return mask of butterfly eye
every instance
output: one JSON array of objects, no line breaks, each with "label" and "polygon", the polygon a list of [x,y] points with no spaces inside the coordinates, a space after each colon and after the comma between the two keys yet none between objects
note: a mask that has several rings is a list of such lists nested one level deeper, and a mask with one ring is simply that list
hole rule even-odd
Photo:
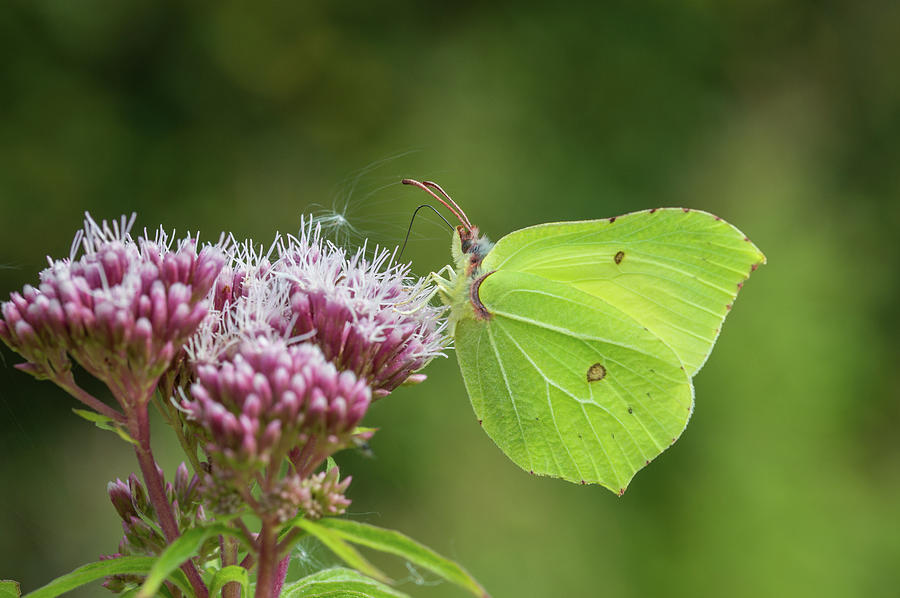
[{"label": "butterfly eye", "polygon": [[599,363],[595,363],[589,367],[587,371],[587,382],[593,382],[601,380],[605,377],[607,372],[605,367]]}]

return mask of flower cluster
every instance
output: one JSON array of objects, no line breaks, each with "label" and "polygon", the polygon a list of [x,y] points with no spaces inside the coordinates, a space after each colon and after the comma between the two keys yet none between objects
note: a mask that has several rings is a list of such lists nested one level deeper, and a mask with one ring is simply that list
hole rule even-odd
[{"label": "flower cluster", "polygon": [[345,493],[352,479],[350,476],[340,479],[338,467],[333,467],[327,471],[323,471],[305,478],[295,475],[290,475],[278,482],[273,490],[265,496],[262,511],[273,513],[278,522],[284,522],[295,516],[299,509],[305,518],[315,520],[328,516],[338,516],[345,512],[351,501],[345,497]]},{"label": "flower cluster", "polygon": [[[316,473],[333,452],[367,442],[374,430],[357,428],[374,398],[383,397],[402,384],[422,382],[420,370],[446,347],[442,308],[430,306],[433,290],[426,280],[411,278],[409,266],[395,263],[390,251],[360,249],[352,255],[323,238],[319,224],[304,220],[297,236],[277,237],[269,249],[231,237],[201,248],[193,236],[174,241],[162,231],[131,238],[132,219],[98,224],[88,215],[67,259],[51,261],[36,287],[28,286],[0,306],[0,338],[27,361],[19,367],[37,377],[49,379],[107,417],[133,441],[145,484],[135,476],[109,484],[109,495],[123,522],[124,534],[117,555],[158,555],[182,532],[220,514],[229,514],[260,563],[260,575],[271,585],[272,560],[279,556],[277,527],[298,514],[311,519],[343,514],[350,502],[345,495],[351,477],[341,479],[337,467]],[[166,484],[150,450],[148,403],[157,389],[161,394],[157,406],[175,431],[200,478],[180,466],[172,483]],[[122,407],[121,413],[76,386],[71,370],[74,362],[105,383]],[[211,542],[198,552],[202,559],[221,549],[222,564],[237,564],[237,547]],[[203,585],[197,562],[188,560],[180,567],[195,590]],[[260,532],[254,538],[240,518],[247,507],[260,519]],[[107,587],[120,592],[141,578],[116,575],[107,579]]]},{"label": "flower cluster", "polygon": [[[277,238],[267,252],[248,241],[230,244],[229,260],[210,292],[213,310],[189,343],[187,351],[191,382],[180,405],[192,435],[199,438],[216,474],[204,483],[218,510],[233,510],[236,492],[249,497],[248,483],[260,484],[254,508],[260,516],[274,515],[279,522],[294,515],[298,509],[313,517],[342,512],[348,502],[343,496],[350,479],[339,480],[335,471],[326,475],[313,472],[332,452],[369,438],[373,432],[356,430],[373,397],[384,396],[403,382],[419,382],[425,377],[416,373],[445,347],[441,309],[430,306],[431,290],[424,279],[410,279],[408,266],[394,264],[388,251],[377,250],[367,258],[365,247],[350,255],[321,237],[321,229],[312,222],[304,222],[298,235]],[[285,475],[273,477],[272,472],[287,457],[292,467]]]},{"label": "flower cluster", "polygon": [[285,322],[291,335],[309,338],[320,346],[324,354],[340,368],[350,370],[369,382],[377,396],[383,396],[404,382],[421,382],[425,377],[413,375],[446,347],[442,324],[438,323],[442,309],[430,306],[431,291],[425,280],[410,281],[408,265],[393,263],[391,252],[376,249],[372,257],[367,258],[365,246],[349,258],[343,250],[322,241],[319,228],[310,223],[302,227],[299,235],[288,239],[280,248],[280,272],[290,283],[290,305]]},{"label": "flower cluster", "polygon": [[343,514],[351,502],[344,497],[344,493],[349,485],[351,478],[349,477],[339,480],[339,472],[337,468],[333,468],[325,472],[320,472],[301,482],[300,497],[300,506],[308,519],[319,519],[324,516],[333,516]]},{"label": "flower cluster", "polygon": [[[55,260],[40,275],[40,285],[36,288],[27,285],[21,293],[12,293],[10,301],[3,303],[0,338],[28,361],[18,367],[38,377],[56,380],[68,374],[72,358],[93,375],[106,383],[120,402],[147,401],[159,378],[183,343],[192,335],[207,313],[206,297],[215,282],[225,258],[215,247],[206,247],[197,253],[195,240],[189,237],[176,243],[169,241],[161,230],[153,239],[141,237],[135,242],[128,233],[133,221],[99,225],[87,215],[84,227],[77,236],[69,259]],[[84,251],[80,259],[75,257],[79,244]]]},{"label": "flower cluster", "polygon": [[233,355],[217,365],[201,364],[196,367],[196,382],[190,387],[191,399],[185,399],[182,405],[188,417],[208,439],[207,452],[220,462],[235,468],[267,466],[274,459],[283,458],[290,450],[311,440],[329,453],[346,445],[356,426],[366,411],[371,399],[370,388],[350,371],[339,372],[334,365],[325,359],[318,347],[308,343],[288,345],[283,341],[261,337],[245,341],[235,350]]},{"label": "flower cluster", "polygon": [[[126,481],[118,479],[108,484],[108,495],[122,521],[124,533],[116,554],[101,558],[107,559],[122,556],[157,556],[165,550],[167,543],[156,526],[149,523],[157,520],[156,510],[149,500],[146,490],[133,473]],[[180,529],[185,530],[208,521],[200,500],[198,476],[191,476],[183,462],[177,469],[173,483],[167,483],[165,487],[166,496]],[[103,586],[115,592],[122,592],[128,584],[143,582],[141,576],[109,576]],[[203,543],[197,554],[202,562],[212,556],[217,548],[217,540],[213,538]]]}]

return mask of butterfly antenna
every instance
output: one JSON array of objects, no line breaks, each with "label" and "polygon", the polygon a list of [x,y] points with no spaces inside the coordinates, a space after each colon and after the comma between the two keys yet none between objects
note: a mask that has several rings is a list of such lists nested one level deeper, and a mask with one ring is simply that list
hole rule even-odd
[{"label": "butterfly antenna", "polygon": [[413,224],[416,216],[421,209],[426,207],[434,211],[443,222],[447,224],[450,229],[453,230],[453,225],[434,207],[428,204],[422,204],[416,208],[413,214],[402,246],[398,255],[397,260],[399,261],[407,244]]},{"label": "butterfly antenna", "polygon": [[437,189],[442,196],[451,204],[455,207],[457,211],[461,214],[464,220],[464,224],[471,230],[472,226],[465,213],[464,212],[441,186],[434,182],[430,181],[424,181],[423,184],[429,187]]},{"label": "butterfly antenna", "polygon": [[[468,230],[472,231],[472,226],[465,215],[459,207],[451,198],[450,203],[436,194],[429,188],[428,184],[412,179],[403,179],[400,183],[407,185],[413,185],[427,192],[449,210]],[[431,185],[438,186],[433,183],[428,183]]]}]

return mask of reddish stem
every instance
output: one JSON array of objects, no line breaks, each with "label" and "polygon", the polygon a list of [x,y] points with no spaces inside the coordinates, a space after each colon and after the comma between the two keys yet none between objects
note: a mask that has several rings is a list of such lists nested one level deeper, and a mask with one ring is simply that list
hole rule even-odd
[{"label": "reddish stem", "polygon": [[53,380],[55,383],[62,388],[79,401],[101,414],[112,419],[120,424],[125,422],[125,417],[122,413],[107,405],[77,385],[70,372]]},{"label": "reddish stem", "polygon": [[245,569],[250,570],[254,565],[256,561],[255,557],[251,554],[247,554],[241,562],[239,566]]},{"label": "reddish stem", "polygon": [[280,596],[282,588],[286,578],[290,561],[290,557],[289,555],[279,561],[276,574],[275,584],[273,590],[273,597],[277,597]]},{"label": "reddish stem", "polygon": [[255,598],[277,598],[277,594],[274,593],[277,576],[277,532],[276,527],[270,518],[263,521],[259,537],[259,558]]},{"label": "reddish stem", "polygon": [[[150,446],[150,436],[149,419],[146,401],[138,403],[137,408],[131,412],[130,430],[137,443],[135,450],[150,501],[156,512],[158,520],[168,543],[174,542],[180,535],[170,504],[165,494],[164,483],[159,471]],[[193,561],[188,560],[181,566],[198,598],[208,598],[208,591]]]},{"label": "reddish stem", "polygon": [[290,459],[298,475],[302,478],[307,478],[326,457],[322,452],[317,452],[318,444],[316,435],[311,435],[301,450],[293,449],[290,454]]},{"label": "reddish stem", "polygon": [[[223,567],[236,564],[238,557],[238,546],[237,541],[229,537],[220,536],[220,540],[221,558]],[[222,592],[222,598],[241,598],[241,585],[237,582],[231,582],[224,585]]]}]

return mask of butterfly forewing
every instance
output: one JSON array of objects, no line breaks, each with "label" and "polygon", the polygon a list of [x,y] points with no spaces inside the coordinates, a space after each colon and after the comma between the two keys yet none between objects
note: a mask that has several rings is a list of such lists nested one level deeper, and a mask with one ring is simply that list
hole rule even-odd
[{"label": "butterfly forewing", "polygon": [[673,349],[691,377],[697,372],[706,360],[742,283],[756,266],[765,260],[763,254],[736,228],[708,213],[678,208],[668,208],[634,213],[603,220],[544,224],[516,231],[502,238],[483,260],[482,271],[523,272],[574,287],[626,313]]},{"label": "butterfly forewing", "polygon": [[487,433],[510,458],[526,470],[578,482],[598,483],[621,493],[636,472],[666,448],[681,434],[691,413],[693,392],[689,377],[675,352],[641,323],[612,304],[574,286],[532,274],[501,269],[485,277],[476,292],[490,316],[486,319],[463,318],[456,330],[457,355],[473,406]]}]

